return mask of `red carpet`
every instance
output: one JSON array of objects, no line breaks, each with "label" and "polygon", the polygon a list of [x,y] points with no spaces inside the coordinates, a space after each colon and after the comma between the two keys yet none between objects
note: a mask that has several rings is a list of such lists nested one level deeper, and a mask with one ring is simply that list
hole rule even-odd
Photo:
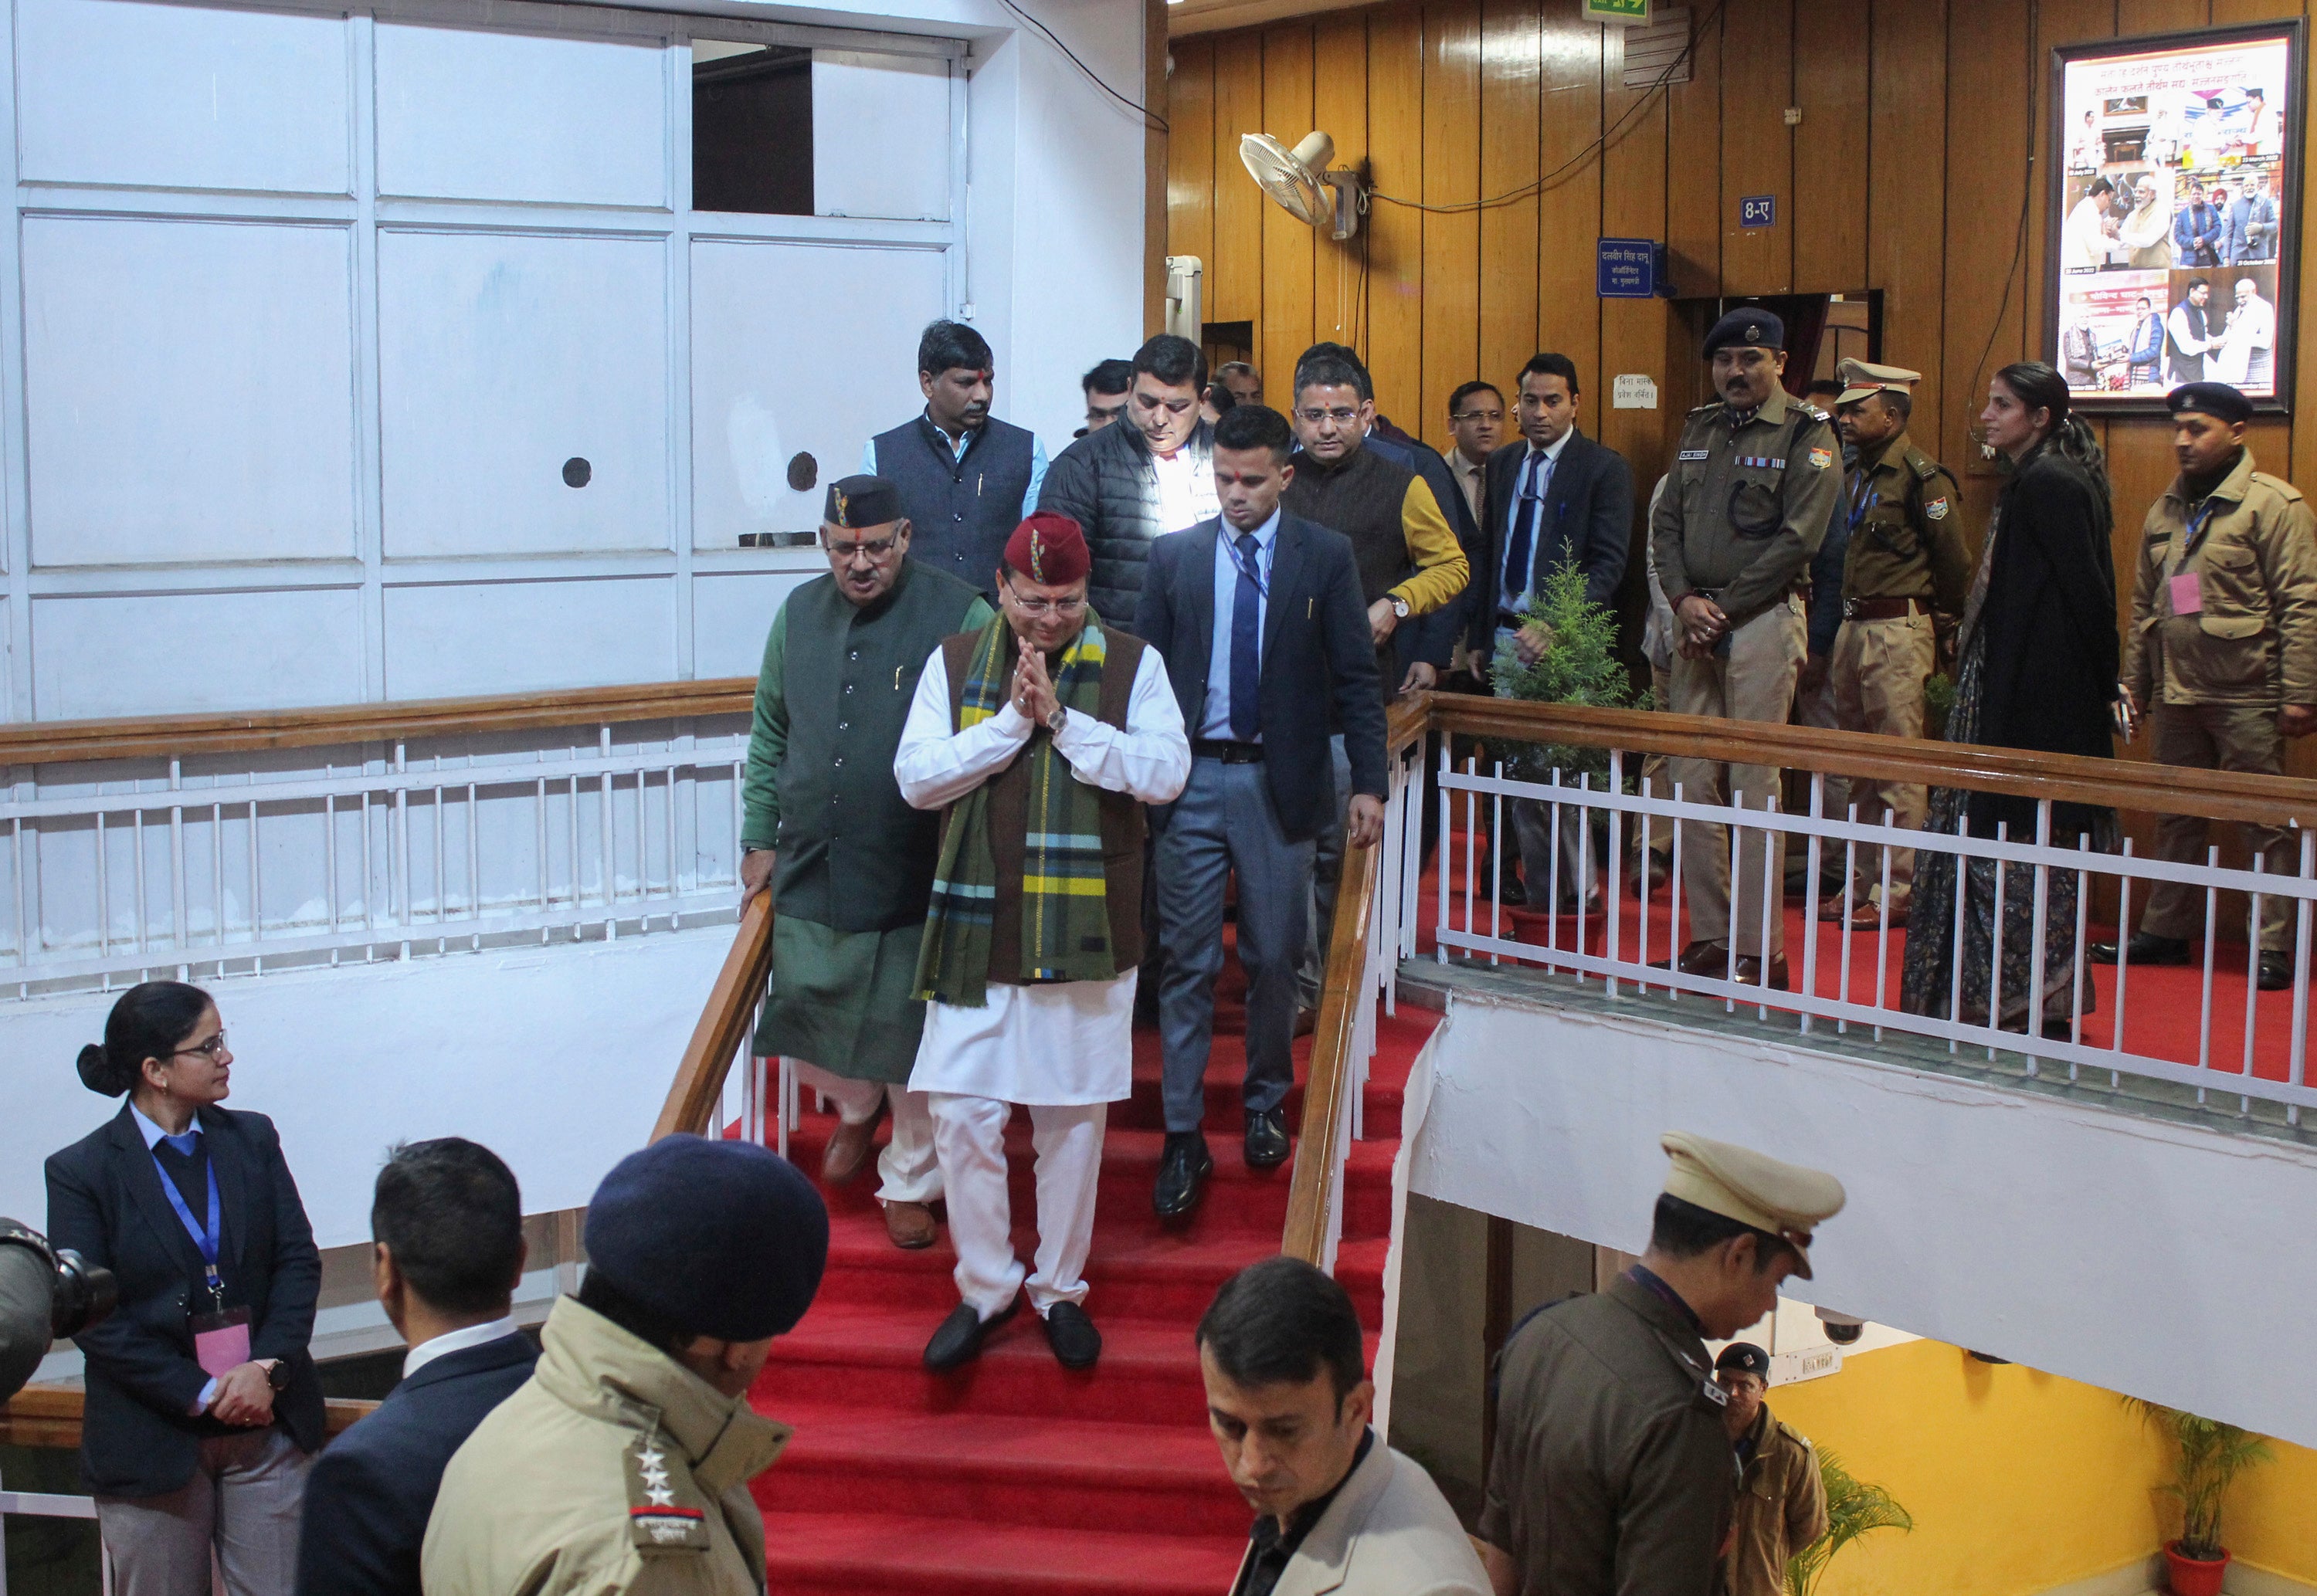
[{"label": "red carpet", "polygon": [[[797,1427],[795,1440],[755,1487],[766,1520],[770,1592],[832,1596],[1036,1591],[1214,1596],[1230,1587],[1251,1517],[1225,1476],[1207,1424],[1191,1330],[1220,1283],[1239,1266],[1279,1250],[1290,1169],[1250,1172],[1239,1156],[1239,974],[1227,967],[1208,1083],[1207,1132],[1217,1166],[1202,1207],[1187,1226],[1167,1226],[1149,1206],[1163,1136],[1156,1033],[1137,1032],[1134,1096],[1110,1111],[1086,1307],[1105,1336],[1101,1363],[1079,1374],[1060,1369],[1026,1307],[966,1370],[935,1376],[919,1361],[926,1340],[956,1301],[947,1236],[927,1252],[900,1253],[885,1239],[872,1170],[828,1197],[834,1230],[828,1270],[814,1309],[775,1350],[750,1399],[758,1411]],[[1436,1016],[1409,1009],[1382,1023],[1365,1099],[1367,1141],[1354,1145],[1338,1268],[1372,1333],[1378,1329],[1402,1083]],[[1017,1250],[1026,1258],[1034,1245],[1027,1119],[1018,1113],[1009,1136]],[[808,1112],[791,1155],[812,1172],[835,1119]],[[1301,1087],[1287,1103],[1291,1127],[1301,1113]],[[1299,1083],[1310,1044],[1296,1044]]]},{"label": "red carpet", "polygon": [[[2124,1046],[2132,1052],[2187,1065],[2206,1062],[2217,1075],[2244,1069],[2248,950],[2241,941],[2217,943],[2212,985],[2209,1059],[2200,1058],[2204,993],[2203,947],[2197,943],[2191,967],[2131,967],[2124,1011]],[[1872,933],[1851,933],[1846,947],[1839,923],[1819,923],[1815,991],[1865,1006],[1877,1006],[1877,940]],[[2294,993],[2288,989],[2254,994],[2252,1074],[2277,1081],[2289,1078]],[[2116,969],[2088,963],[2083,1042],[2089,1047],[2107,1048],[2116,1040]],[[1472,903],[1473,930],[1544,946],[1549,938],[1546,917],[1525,910],[1503,911],[1492,928],[1490,905],[1476,892]],[[1785,943],[1792,980],[1798,989],[1804,980],[1806,942],[1803,899],[1796,894],[1785,902]],[[1418,956],[1432,958],[1439,914],[1437,866],[1425,876],[1418,901]],[[1881,1007],[1897,1009],[1904,961],[1905,932],[1894,931],[1882,957]],[[1666,958],[1671,937],[1668,890],[1661,886],[1650,901],[1645,958]],[[1643,918],[1625,877],[1618,924],[1621,957],[1639,958]],[[1450,867],[1450,923],[1465,928],[1463,834],[1455,833]],[[1608,928],[1602,915],[1588,912],[1584,925],[1585,952],[1606,955]],[[1567,950],[1578,946],[1575,916],[1563,911],[1551,928],[1552,944]],[[2116,928],[2093,918],[2086,941],[2113,941]],[[1475,846],[1474,871],[1484,878],[1488,863]],[[2223,920],[2242,911],[2223,900]],[[1846,962],[1849,970],[1847,994],[1842,985]]]}]

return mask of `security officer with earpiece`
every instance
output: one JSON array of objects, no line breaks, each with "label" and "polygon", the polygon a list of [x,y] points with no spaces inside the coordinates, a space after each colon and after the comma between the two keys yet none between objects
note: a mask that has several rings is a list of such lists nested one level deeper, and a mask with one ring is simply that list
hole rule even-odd
[{"label": "security officer with earpiece", "polygon": [[[1959,489],[1953,475],[1918,447],[1907,433],[1918,371],[1846,359],[1837,367],[1845,385],[1836,400],[1837,427],[1858,453],[1838,512],[1850,531],[1842,583],[1842,620],[1829,666],[1837,725],[1843,729],[1919,739],[1925,731],[1925,681],[1937,670],[1939,620],[1960,616],[1971,575]],[[1907,832],[1920,828],[1927,798],[1922,785],[1853,778],[1847,793],[1864,824],[1889,823]],[[1837,922],[1847,914],[1857,929],[1872,930],[1881,922],[1884,877],[1880,849],[1860,848],[1851,891],[1829,897],[1820,918]],[[1892,926],[1906,924],[1913,867],[1912,849],[1892,850],[1887,908]]]},{"label": "security officer with earpiece", "polygon": [[[1761,307],[1740,307],[1714,324],[1703,346],[1719,400],[1689,412],[1681,435],[1672,482],[1652,515],[1651,535],[1657,572],[1677,623],[1671,708],[1677,713],[1783,724],[1787,720],[1806,648],[1803,609],[1795,588],[1834,512],[1841,483],[1838,440],[1824,417],[1787,395],[1779,381],[1785,364],[1782,320]],[[1767,941],[1763,937],[1764,846],[1773,849],[1767,880],[1784,881],[1783,836],[1749,829],[1741,834],[1734,904],[1723,826],[1685,822],[1691,940],[1676,960],[1683,973],[1785,988],[1787,983],[1782,911],[1771,904]],[[1779,789],[1781,772],[1771,766],[1681,759],[1669,762],[1669,774],[1688,800],[1766,807]]]}]

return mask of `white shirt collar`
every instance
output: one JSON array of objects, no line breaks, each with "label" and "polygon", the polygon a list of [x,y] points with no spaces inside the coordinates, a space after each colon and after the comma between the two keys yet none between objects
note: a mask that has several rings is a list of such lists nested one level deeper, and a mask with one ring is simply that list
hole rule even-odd
[{"label": "white shirt collar", "polygon": [[[157,1123],[145,1115],[131,1102],[130,1108],[138,1128],[148,1151],[154,1147],[168,1134]],[[202,1130],[197,1114],[188,1127],[186,1134],[200,1134]]]},{"label": "white shirt collar", "polygon": [[1572,424],[1554,443],[1541,450],[1532,442],[1528,449],[1528,459],[1541,454],[1549,461],[1557,463],[1558,455],[1576,434]]},{"label": "white shirt collar", "polygon": [[[1269,517],[1251,532],[1257,541],[1259,550],[1267,552],[1274,544],[1281,524],[1283,512],[1279,506],[1275,506]],[[1248,535],[1219,517],[1222,536],[1235,546],[1239,538]]]},{"label": "white shirt collar", "polygon": [[407,1349],[402,1369],[402,1378],[407,1378],[428,1363],[443,1356],[490,1343],[518,1333],[517,1322],[511,1315],[493,1321],[469,1326],[441,1335]]}]

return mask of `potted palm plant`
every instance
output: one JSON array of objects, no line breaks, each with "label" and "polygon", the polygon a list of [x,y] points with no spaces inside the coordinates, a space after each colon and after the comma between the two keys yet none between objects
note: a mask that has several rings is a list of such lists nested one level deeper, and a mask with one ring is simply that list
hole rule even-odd
[{"label": "potted palm plant", "polygon": [[2181,1503],[2184,1525],[2179,1538],[2164,1545],[2169,1588],[2174,1596],[2219,1596],[2230,1556],[2221,1538],[2222,1508],[2228,1489],[2241,1474],[2274,1456],[2266,1439],[2237,1426],[2135,1398],[2125,1399],[2151,1429],[2169,1442],[2177,1453],[2174,1480],[2161,1489]]},{"label": "potted palm plant", "polygon": [[1883,1486],[1856,1479],[1833,1452],[1820,1448],[1816,1456],[1827,1502],[1829,1527],[1822,1536],[1791,1556],[1786,1567],[1787,1596],[1812,1596],[1829,1563],[1844,1547],[1869,1531],[1890,1527],[1909,1532],[1914,1527],[1911,1516]]}]

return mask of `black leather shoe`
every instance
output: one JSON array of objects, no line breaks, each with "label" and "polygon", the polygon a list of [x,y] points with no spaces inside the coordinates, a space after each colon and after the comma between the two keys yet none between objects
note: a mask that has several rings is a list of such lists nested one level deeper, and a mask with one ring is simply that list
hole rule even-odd
[{"label": "black leather shoe", "polygon": [[1081,1369],[1092,1367],[1099,1357],[1102,1343],[1100,1333],[1083,1309],[1074,1303],[1056,1303],[1043,1316],[1044,1332],[1058,1362],[1066,1369]]},{"label": "black leather shoe", "polygon": [[[2143,931],[2134,932],[2124,949],[2133,965],[2184,966],[2191,963],[2191,943],[2188,939],[2160,936]],[[2089,946],[2088,956],[2092,963],[2113,965],[2118,962],[2118,944],[2115,942],[2097,942]]]},{"label": "black leather shoe", "polygon": [[1250,1111],[1247,1114],[1244,1147],[1246,1164],[1251,1168],[1261,1169],[1275,1167],[1288,1159],[1292,1144],[1284,1127],[1284,1110],[1275,1109],[1266,1112]]},{"label": "black leather shoe", "polygon": [[2269,991],[2289,988],[2293,983],[2292,956],[2283,951],[2264,951],[2259,955],[2256,985],[2259,990]]},{"label": "black leather shoe", "polygon": [[961,1303],[943,1322],[927,1343],[923,1357],[926,1368],[938,1371],[956,1369],[978,1357],[988,1336],[1012,1318],[1019,1307],[1019,1294],[994,1316],[983,1321],[971,1304]]},{"label": "black leather shoe", "polygon": [[1154,1191],[1154,1210],[1161,1217],[1176,1217],[1190,1213],[1199,1203],[1204,1181],[1213,1170],[1213,1162],[1202,1133],[1195,1131],[1185,1133],[1167,1133]]}]

